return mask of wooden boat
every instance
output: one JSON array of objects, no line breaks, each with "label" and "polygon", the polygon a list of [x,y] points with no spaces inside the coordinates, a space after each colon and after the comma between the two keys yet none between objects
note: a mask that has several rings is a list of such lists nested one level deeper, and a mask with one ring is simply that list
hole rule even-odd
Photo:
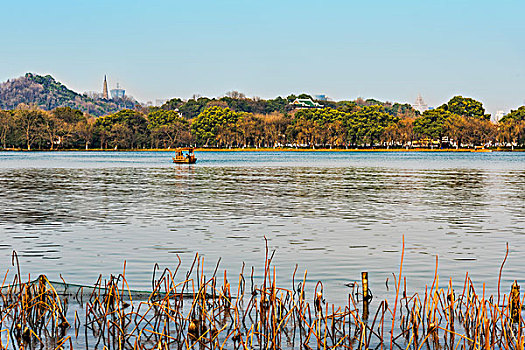
[{"label": "wooden boat", "polygon": [[172,157],[174,163],[192,164],[196,163],[196,158],[194,154],[194,148],[189,147],[186,147],[182,148],[177,148],[175,151],[175,157]]}]

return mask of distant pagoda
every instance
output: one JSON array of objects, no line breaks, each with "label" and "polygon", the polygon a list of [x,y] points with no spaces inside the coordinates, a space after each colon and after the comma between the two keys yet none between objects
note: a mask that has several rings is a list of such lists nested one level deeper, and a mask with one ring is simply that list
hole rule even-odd
[{"label": "distant pagoda", "polygon": [[416,99],[415,103],[413,104],[412,105],[413,108],[421,113],[426,112],[424,111],[428,110],[428,106],[424,101],[421,95],[419,93],[418,96]]},{"label": "distant pagoda", "polygon": [[103,88],[103,90],[102,95],[103,99],[109,99],[108,90],[107,82],[106,78],[106,74],[104,77]]}]

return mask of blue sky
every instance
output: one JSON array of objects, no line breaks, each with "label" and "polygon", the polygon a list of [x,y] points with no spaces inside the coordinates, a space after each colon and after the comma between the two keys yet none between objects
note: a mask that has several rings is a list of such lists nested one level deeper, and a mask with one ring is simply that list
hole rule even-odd
[{"label": "blue sky", "polygon": [[140,101],[177,96],[187,98],[193,95],[219,96],[230,90],[241,91],[248,95],[267,98],[301,92],[326,94],[336,100],[361,97],[412,103],[419,92],[430,105],[437,106],[457,94],[482,100],[489,112],[514,109],[525,103],[525,22],[522,18],[525,11],[525,1],[323,1],[210,1],[51,1],[10,1],[2,4],[0,48],[0,81],[28,73],[51,74],[69,87],[79,92],[101,89],[103,76],[107,73],[110,89],[118,82],[132,95]]}]

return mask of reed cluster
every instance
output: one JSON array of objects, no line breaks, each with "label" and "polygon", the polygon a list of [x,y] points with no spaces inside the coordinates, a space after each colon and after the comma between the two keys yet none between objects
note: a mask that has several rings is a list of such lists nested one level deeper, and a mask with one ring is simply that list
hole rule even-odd
[{"label": "reed cluster", "polygon": [[152,280],[152,292],[145,295],[131,290],[126,280],[125,271],[104,281],[100,277],[94,287],[73,288],[64,283],[50,282],[44,275],[33,281],[22,282],[15,253],[12,260],[18,271],[11,283],[6,283],[5,277],[0,292],[0,349],[71,349],[75,347],[89,349],[351,349],[387,348],[394,349],[524,349],[522,307],[523,301],[516,281],[508,294],[498,292],[497,298],[485,295],[485,289],[477,291],[467,273],[462,288],[454,289],[450,280],[444,288],[439,286],[439,277],[436,272],[432,285],[423,292],[410,295],[406,289],[406,278],[402,278],[402,260],[399,273],[395,279],[394,301],[384,300],[373,306],[371,294],[365,283],[365,290],[357,283],[349,284],[348,304],[338,306],[326,303],[322,281],[307,287],[307,272],[298,277],[296,268],[291,278],[291,289],[277,285],[276,270],[272,263],[273,255],[267,249],[263,276],[255,276],[253,267],[248,273],[243,266],[239,275],[230,280],[226,272],[218,273],[219,262],[211,276],[204,276],[204,259],[197,254],[189,271],[179,277],[180,259],[174,270],[166,269],[161,272],[155,265]]}]

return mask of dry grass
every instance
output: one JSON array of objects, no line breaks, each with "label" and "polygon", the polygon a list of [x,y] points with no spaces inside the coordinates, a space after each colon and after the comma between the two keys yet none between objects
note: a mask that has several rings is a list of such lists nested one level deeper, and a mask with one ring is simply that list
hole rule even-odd
[{"label": "dry grass", "polygon": [[[0,349],[71,349],[80,342],[85,349],[316,349],[366,349],[370,348],[431,349],[524,349],[522,304],[517,283],[511,293],[500,295],[498,286],[498,300],[485,296],[485,291],[476,291],[467,273],[462,290],[453,290],[451,280],[445,288],[439,288],[439,277],[436,273],[432,286],[420,294],[408,295],[402,284],[402,259],[399,274],[396,279],[395,301],[392,306],[387,300],[381,301],[371,314],[362,311],[369,308],[355,284],[348,296],[348,304],[342,306],[328,305],[323,298],[323,286],[321,282],[316,283],[311,299],[306,296],[307,272],[298,277],[297,268],[292,277],[292,290],[277,285],[275,268],[267,248],[262,285],[254,285],[254,272],[246,273],[243,266],[240,274],[234,277],[237,290],[231,290],[228,273],[218,275],[218,263],[212,276],[204,276],[203,260],[197,254],[190,269],[184,276],[179,276],[180,259],[176,270],[165,269],[159,277],[154,269],[153,280],[154,291],[142,298],[130,290],[123,273],[106,281],[98,280],[94,288],[78,288],[69,292],[59,291],[44,275],[31,282],[21,282],[19,270],[12,282],[7,284],[5,277],[1,291],[1,316]],[[18,266],[16,253],[13,254],[13,265]],[[70,310],[73,302],[79,306],[78,310]]]}]

